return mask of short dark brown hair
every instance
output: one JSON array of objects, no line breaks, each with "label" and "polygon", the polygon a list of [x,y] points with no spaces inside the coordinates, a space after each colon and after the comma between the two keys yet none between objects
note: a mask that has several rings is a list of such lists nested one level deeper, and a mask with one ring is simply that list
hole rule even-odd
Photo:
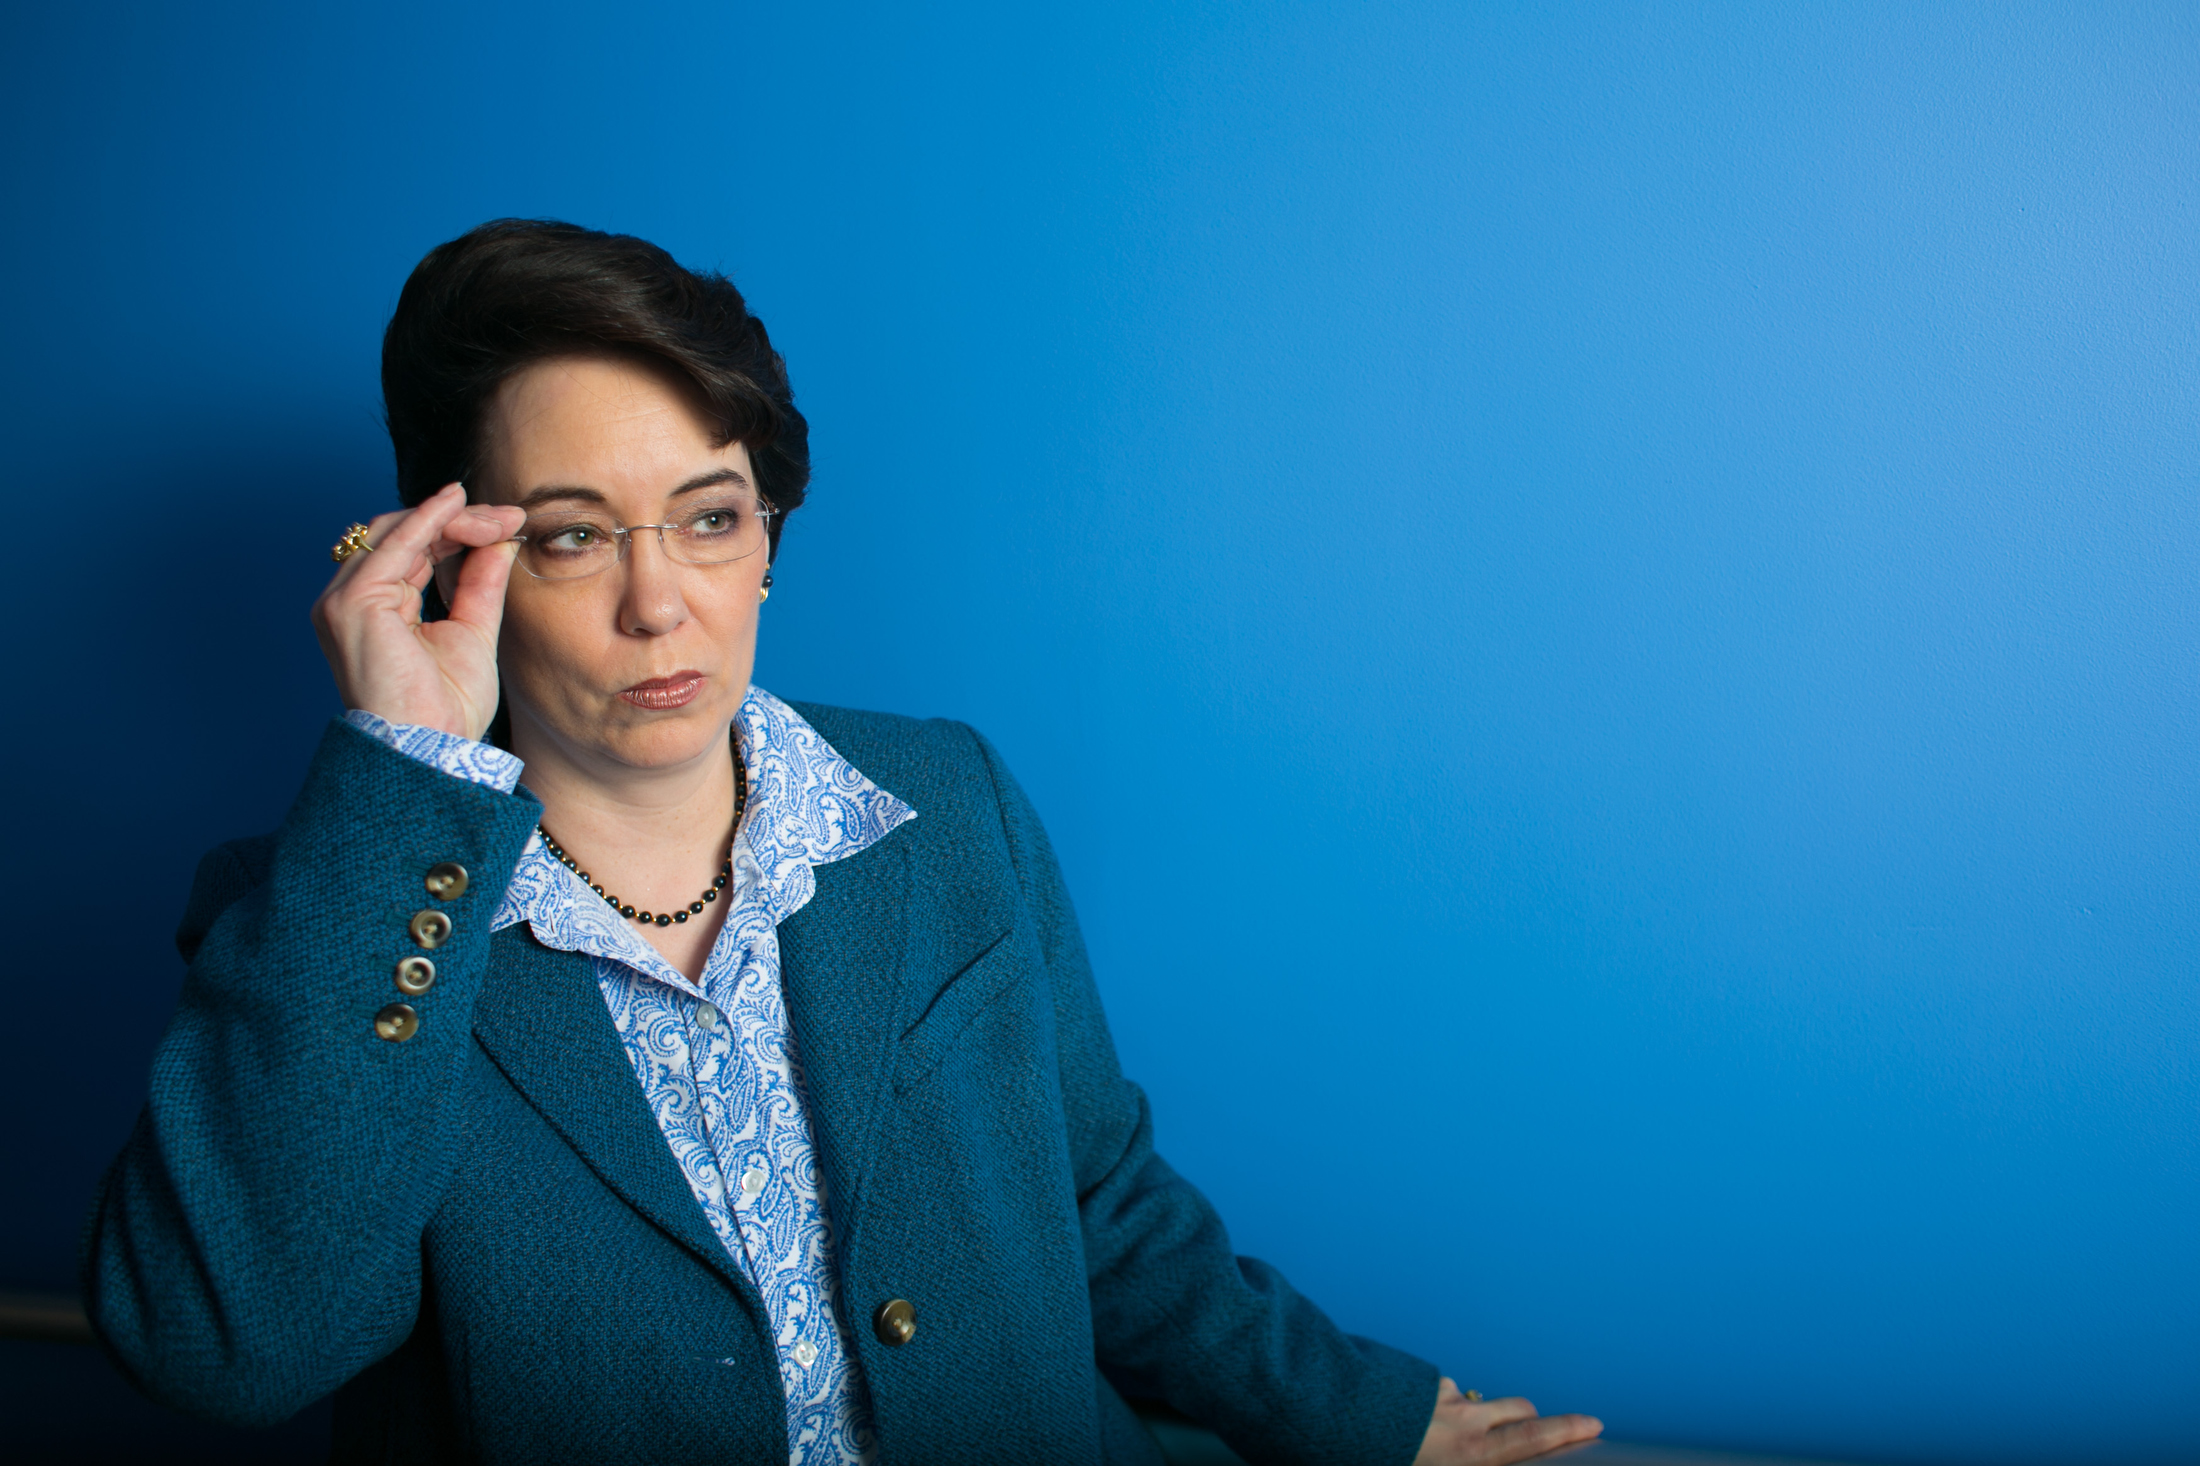
[{"label": "short dark brown hair", "polygon": [[748,449],[760,494],[783,515],[803,504],[810,472],[806,421],[795,406],[783,360],[733,284],[723,274],[690,272],[653,243],[550,220],[492,220],[430,251],[410,275],[384,336],[382,375],[386,420],[395,455],[399,498],[414,506],[449,482],[469,479],[478,470],[483,413],[502,382],[538,361],[580,353],[654,358],[695,384],[724,444],[738,440]]}]

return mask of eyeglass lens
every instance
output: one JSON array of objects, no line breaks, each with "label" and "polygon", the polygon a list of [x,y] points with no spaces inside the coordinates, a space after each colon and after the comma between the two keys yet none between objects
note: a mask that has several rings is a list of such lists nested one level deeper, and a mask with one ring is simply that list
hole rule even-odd
[{"label": "eyeglass lens", "polygon": [[598,510],[554,511],[529,518],[520,535],[520,565],[531,574],[541,579],[574,579],[602,572],[625,556],[632,534],[658,531],[666,556],[680,563],[703,565],[736,561],[755,553],[765,545],[768,516],[753,495],[683,503],[676,515],[661,525],[620,526],[612,517]]}]

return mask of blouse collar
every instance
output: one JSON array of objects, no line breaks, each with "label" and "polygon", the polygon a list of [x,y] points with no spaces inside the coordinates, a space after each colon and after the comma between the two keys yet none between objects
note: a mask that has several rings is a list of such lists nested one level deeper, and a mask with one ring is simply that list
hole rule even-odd
[{"label": "blouse collar", "polygon": [[[806,904],[815,893],[814,867],[856,855],[917,814],[909,805],[880,788],[845,759],[788,704],[752,684],[734,721],[750,783],[748,807],[733,847],[733,877],[726,894],[733,904],[708,961],[705,980],[726,961],[738,962],[735,943],[745,948],[759,930],[771,930]],[[525,920],[543,945],[616,960],[686,993],[703,995],[570,870],[549,854],[538,831],[529,839],[493,922],[494,930]]]}]

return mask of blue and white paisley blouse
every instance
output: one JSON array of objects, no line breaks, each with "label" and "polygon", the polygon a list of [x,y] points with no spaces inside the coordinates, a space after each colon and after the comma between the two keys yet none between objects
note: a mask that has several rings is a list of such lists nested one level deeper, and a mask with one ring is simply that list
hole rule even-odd
[{"label": "blue and white paisley blouse", "polygon": [[[539,831],[527,845],[493,923],[497,929],[525,920],[544,946],[588,954],[609,1012],[671,1152],[722,1244],[756,1284],[772,1320],[786,1399],[790,1462],[802,1466],[870,1462],[877,1455],[866,1390],[855,1351],[841,1332],[831,1232],[802,1082],[784,1005],[777,927],[815,894],[814,866],[858,853],[916,813],[851,766],[785,703],[752,686],[735,721],[750,779],[750,805],[734,845],[730,907],[699,984],[691,983],[544,847]],[[496,747],[353,710],[346,721],[397,749],[455,776],[511,792],[519,781],[521,761]]]}]

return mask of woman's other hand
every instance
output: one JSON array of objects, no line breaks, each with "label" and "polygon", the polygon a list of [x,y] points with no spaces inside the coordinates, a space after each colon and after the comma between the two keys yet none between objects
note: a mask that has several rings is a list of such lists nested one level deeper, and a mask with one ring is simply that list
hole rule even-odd
[{"label": "woman's other hand", "polygon": [[1530,1401],[1516,1397],[1488,1401],[1470,1400],[1449,1377],[1441,1379],[1434,1415],[1413,1466],[1506,1466],[1570,1445],[1590,1440],[1602,1433],[1602,1422],[1580,1413],[1540,1418]]},{"label": "woman's other hand", "polygon": [[[514,506],[468,505],[462,486],[454,482],[412,510],[380,515],[368,526],[373,552],[355,552],[344,561],[312,609],[313,623],[346,707],[371,712],[392,722],[423,725],[476,740],[484,735],[498,704],[497,647],[505,594],[524,512]],[[422,593],[438,562],[467,551],[448,599],[449,618],[429,624],[421,621]]]}]

